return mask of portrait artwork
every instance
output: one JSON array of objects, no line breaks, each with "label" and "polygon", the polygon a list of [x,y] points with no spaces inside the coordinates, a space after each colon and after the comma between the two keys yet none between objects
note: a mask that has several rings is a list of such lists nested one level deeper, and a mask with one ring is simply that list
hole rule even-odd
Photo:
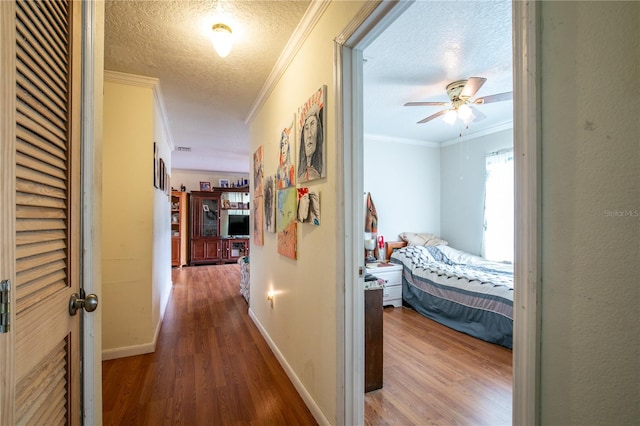
[{"label": "portrait artwork", "polygon": [[301,223],[309,223],[318,226],[320,225],[320,203],[319,194],[317,191],[307,187],[297,188],[298,194],[297,221]]},{"label": "portrait artwork", "polygon": [[277,230],[277,247],[278,253],[283,255],[292,259],[296,259],[297,242],[296,229],[297,231],[296,212],[297,191],[295,187],[283,189],[277,191],[277,218],[276,222]]},{"label": "portrait artwork", "polygon": [[267,232],[272,233],[276,232],[275,218],[276,188],[276,175],[266,176],[264,183],[264,225]]},{"label": "portrait artwork", "polygon": [[263,212],[264,206],[263,200],[263,196],[259,196],[252,201],[253,205],[253,241],[256,246],[263,246],[264,244]]},{"label": "portrait artwork", "polygon": [[263,178],[264,174],[263,161],[263,147],[264,146],[260,145],[253,155],[253,178],[254,176],[253,184],[254,190],[253,194],[254,198],[257,197],[261,197],[263,194]]},{"label": "portrait artwork", "polygon": [[298,130],[298,147],[297,182],[302,183],[326,177],[326,111],[325,107],[326,103],[326,86],[322,85],[298,110],[297,122]]},{"label": "portrait artwork", "polygon": [[295,186],[296,181],[294,161],[295,156],[294,152],[295,144],[295,113],[290,124],[290,125],[282,130],[280,139],[279,150],[279,161],[277,171],[277,189],[281,189],[293,186]]}]

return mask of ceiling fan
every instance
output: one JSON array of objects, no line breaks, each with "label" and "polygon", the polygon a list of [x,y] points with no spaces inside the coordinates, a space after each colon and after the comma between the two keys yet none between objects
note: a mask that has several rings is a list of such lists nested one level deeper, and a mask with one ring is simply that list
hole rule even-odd
[{"label": "ceiling fan", "polygon": [[428,122],[436,118],[444,115],[443,120],[449,124],[454,124],[458,117],[467,124],[473,121],[478,121],[487,117],[474,106],[488,103],[511,100],[513,97],[513,92],[507,92],[471,99],[486,81],[486,78],[478,77],[471,77],[467,80],[460,80],[452,82],[446,86],[447,95],[449,96],[451,102],[409,102],[404,104],[404,106],[445,106],[449,107],[425,118],[417,122],[419,124]]}]

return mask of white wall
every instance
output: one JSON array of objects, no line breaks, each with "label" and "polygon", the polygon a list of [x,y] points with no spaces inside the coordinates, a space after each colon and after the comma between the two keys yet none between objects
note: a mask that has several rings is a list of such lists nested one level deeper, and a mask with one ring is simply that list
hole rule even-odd
[{"label": "white wall", "polygon": [[[152,325],[155,324],[153,340],[154,344],[158,337],[162,320],[172,289],[171,266],[171,229],[170,188],[169,195],[154,187],[153,192],[153,235],[150,243],[152,247],[152,263],[151,267],[152,281]],[[158,147],[158,157],[162,158],[168,171],[171,171],[171,156],[165,124],[165,118],[160,107],[161,100],[157,86],[154,91],[154,102],[153,107],[154,119],[153,123],[154,129],[154,140]]]},{"label": "white wall", "polygon": [[470,139],[465,138],[461,142],[442,147],[440,168],[441,172],[441,238],[447,240],[451,246],[476,255],[480,255],[482,240],[484,208],[485,158],[487,153],[513,146],[513,129],[508,129],[493,134]]},{"label": "white wall", "polygon": [[104,359],[149,352],[153,351],[163,312],[171,290],[170,243],[170,203],[167,195],[153,186],[153,142],[157,143],[159,156],[170,166],[168,137],[158,121],[160,113],[156,106],[157,93],[155,89],[156,79],[105,72],[104,97],[104,117],[102,203],[102,346]]},{"label": "white wall", "polygon": [[[322,85],[327,85],[327,121],[326,125],[327,177],[308,184],[319,192],[321,203],[321,225],[298,224],[297,249],[297,261],[278,254],[276,234],[265,233],[263,246],[251,245],[251,313],[258,325],[264,329],[284,360],[285,367],[294,375],[294,382],[300,385],[320,412],[322,422],[337,423],[337,390],[342,384],[337,382],[337,313],[336,304],[344,289],[343,238],[336,230],[340,228],[341,192],[341,149],[336,145],[334,65],[334,39],[344,28],[364,3],[339,1],[326,4],[327,8],[250,125],[250,144],[252,154],[261,144],[264,148],[264,175],[274,174],[277,166],[280,135],[283,128],[290,122],[292,114]],[[275,293],[272,305],[266,299],[267,293],[272,288]]]},{"label": "white wall", "polygon": [[384,139],[365,135],[364,140],[364,192],[370,192],[378,214],[378,234],[383,235],[386,241],[400,241],[399,234],[403,232],[428,232],[440,235],[440,149],[426,144],[412,143],[401,140]]},{"label": "white wall", "polygon": [[541,344],[540,423],[546,425],[610,425],[637,424],[640,417],[640,95],[638,81],[640,74],[640,2],[541,2],[541,72],[540,79],[542,142],[542,211]]}]

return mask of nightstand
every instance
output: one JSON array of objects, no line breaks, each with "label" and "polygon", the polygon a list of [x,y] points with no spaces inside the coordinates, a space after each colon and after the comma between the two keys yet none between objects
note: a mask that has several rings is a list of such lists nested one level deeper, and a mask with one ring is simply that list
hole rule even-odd
[{"label": "nightstand", "polygon": [[397,264],[393,264],[390,266],[379,266],[371,268],[366,268],[366,272],[372,274],[377,277],[386,281],[383,291],[383,306],[391,305],[395,307],[399,307],[402,306],[402,265]]}]

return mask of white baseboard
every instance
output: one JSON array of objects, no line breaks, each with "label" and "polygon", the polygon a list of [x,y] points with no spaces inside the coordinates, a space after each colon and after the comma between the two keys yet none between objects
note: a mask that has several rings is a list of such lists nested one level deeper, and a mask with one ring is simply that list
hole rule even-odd
[{"label": "white baseboard", "polygon": [[321,425],[329,425],[331,424],[302,383],[266,331],[251,309],[249,307],[249,315],[276,357],[282,367],[305,403],[311,412],[317,422]]},{"label": "white baseboard", "polygon": [[156,344],[157,338],[153,342],[125,347],[111,349],[102,351],[102,361],[132,356],[145,354],[154,352]]},{"label": "white baseboard", "polygon": [[171,284],[169,294],[164,303],[160,308],[160,317],[155,330],[153,339],[151,342],[138,345],[102,350],[102,361],[151,353],[155,352],[155,350],[162,324],[168,301],[170,298],[173,287]]}]

